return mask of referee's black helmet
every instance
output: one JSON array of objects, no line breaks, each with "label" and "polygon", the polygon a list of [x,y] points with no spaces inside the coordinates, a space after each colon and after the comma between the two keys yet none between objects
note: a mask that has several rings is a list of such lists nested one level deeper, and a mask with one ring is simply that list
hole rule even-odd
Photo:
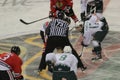
[{"label": "referee's black helmet", "polygon": [[70,18],[68,17],[67,16],[64,20],[68,23],[70,24],[71,22]]},{"label": "referee's black helmet", "polygon": [[57,18],[62,19],[64,19],[65,15],[63,11],[59,11],[57,14]]}]

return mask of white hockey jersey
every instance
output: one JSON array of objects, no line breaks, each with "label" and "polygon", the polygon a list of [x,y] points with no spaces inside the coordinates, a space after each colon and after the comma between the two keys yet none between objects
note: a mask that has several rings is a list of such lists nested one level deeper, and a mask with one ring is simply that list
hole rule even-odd
[{"label": "white hockey jersey", "polygon": [[52,53],[50,53],[46,55],[46,61],[50,61],[54,62],[55,65],[59,65],[60,64],[65,65],[71,68],[70,69],[70,70],[75,72],[76,74],[77,69],[77,65],[78,61],[74,55],[70,53],[56,53],[58,54]]},{"label": "white hockey jersey", "polygon": [[92,16],[89,20],[85,21],[84,28],[84,36],[83,34],[84,37],[83,42],[85,45],[89,45],[92,39],[93,39],[93,35],[98,31],[103,31],[101,29],[103,25],[103,22],[99,21],[101,20],[98,20],[97,16],[93,15]]}]

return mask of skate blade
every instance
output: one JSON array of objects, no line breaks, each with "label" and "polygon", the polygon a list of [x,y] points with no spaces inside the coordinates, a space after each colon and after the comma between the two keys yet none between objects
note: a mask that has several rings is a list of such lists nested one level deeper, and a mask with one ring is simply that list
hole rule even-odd
[{"label": "skate blade", "polygon": [[93,64],[95,62],[103,62],[103,59],[100,59],[96,60],[92,60]]}]

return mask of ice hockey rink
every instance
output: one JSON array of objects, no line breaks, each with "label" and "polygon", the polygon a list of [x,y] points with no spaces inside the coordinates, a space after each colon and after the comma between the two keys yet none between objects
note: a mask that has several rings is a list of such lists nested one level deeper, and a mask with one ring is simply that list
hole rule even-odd
[{"label": "ice hockey rink", "polygon": [[[48,16],[49,12],[49,0],[0,0],[0,53],[5,52],[9,52],[10,48],[14,45],[18,45],[22,48],[22,52],[20,56],[21,57],[23,61],[23,67],[22,65],[23,73],[25,80],[51,80],[51,73],[47,72],[47,70],[40,74],[37,73],[38,66],[41,58],[43,44],[39,35],[39,30],[45,21],[47,21],[50,19],[46,19],[29,25],[22,24],[19,20],[22,19],[28,22],[43,18]],[[103,61],[101,62],[92,63],[91,60],[91,47],[85,48],[84,53],[82,57],[82,59],[84,63],[87,67],[86,73],[82,73],[81,70],[78,70],[78,80],[120,80],[120,75],[119,77],[120,71],[120,21],[120,14],[119,16],[120,10],[120,1],[118,0],[104,0],[105,4],[105,9],[103,14],[106,18],[108,22],[109,26],[109,32],[102,44],[103,48]],[[78,53],[80,52],[80,37],[77,37],[81,35],[79,32],[72,31],[74,32],[71,32],[70,39],[71,41]],[[78,17],[80,20],[80,0],[73,0],[74,4],[73,8],[75,12],[75,13]],[[72,22],[71,27],[74,26],[74,22]]]}]

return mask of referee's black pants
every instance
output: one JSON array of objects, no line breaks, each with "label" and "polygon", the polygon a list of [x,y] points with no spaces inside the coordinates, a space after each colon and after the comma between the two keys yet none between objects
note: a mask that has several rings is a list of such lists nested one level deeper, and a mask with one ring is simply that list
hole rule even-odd
[{"label": "referee's black pants", "polygon": [[42,55],[41,61],[39,65],[39,69],[41,72],[42,69],[46,69],[46,64],[45,57],[46,59],[46,54],[53,52],[56,47],[60,47],[64,48],[64,46],[71,46],[73,55],[75,55],[75,56],[78,60],[78,67],[79,67],[83,68],[84,66],[82,62],[77,53],[71,44],[68,37],[54,36],[50,37],[48,37],[46,46],[45,51]]}]

